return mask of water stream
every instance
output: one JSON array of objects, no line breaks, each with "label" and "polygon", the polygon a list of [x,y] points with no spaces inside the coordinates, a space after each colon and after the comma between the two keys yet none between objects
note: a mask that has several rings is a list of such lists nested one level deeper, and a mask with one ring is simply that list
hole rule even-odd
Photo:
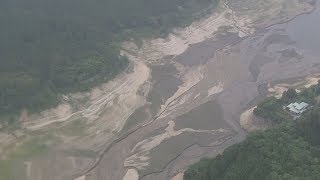
[{"label": "water stream", "polygon": [[296,18],[295,20],[291,21],[287,24],[287,28],[286,28],[288,33],[293,40],[296,41],[298,47],[307,52],[316,55],[320,55],[320,34],[319,36],[320,30],[320,3],[318,0],[317,2],[316,9],[310,14],[303,15]]}]

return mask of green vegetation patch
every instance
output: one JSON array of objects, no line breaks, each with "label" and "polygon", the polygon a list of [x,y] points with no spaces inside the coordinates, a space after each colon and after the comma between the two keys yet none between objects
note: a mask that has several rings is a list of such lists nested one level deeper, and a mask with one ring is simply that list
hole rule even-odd
[{"label": "green vegetation patch", "polygon": [[218,155],[215,159],[205,159],[192,166],[185,172],[184,179],[187,180],[209,180],[213,179],[218,180],[272,180],[312,179],[317,179],[320,175],[320,147],[312,145],[295,130],[295,126],[291,124],[268,130],[267,131],[249,135],[245,141],[239,144],[226,149],[222,155]]},{"label": "green vegetation patch", "polygon": [[292,120],[292,117],[288,114],[288,110],[286,108],[287,105],[291,103],[298,102],[305,102],[312,106],[316,104],[317,103],[316,96],[317,98],[320,94],[320,83],[314,85],[309,88],[304,89],[299,93],[297,93],[295,89],[289,89],[283,93],[282,97],[279,99],[272,97],[267,98],[258,104],[256,109],[254,111],[254,115],[264,118],[270,121],[275,124],[278,124],[284,121],[291,120]]},{"label": "green vegetation patch", "polygon": [[69,155],[77,157],[84,157],[93,158],[97,157],[98,153],[92,150],[80,149],[73,149],[65,151],[66,154]]},{"label": "green vegetation patch", "polygon": [[37,156],[40,156],[48,152],[49,148],[49,145],[56,142],[57,138],[52,135],[48,134],[45,135],[28,137],[25,141],[24,141],[19,144],[19,142],[16,146],[12,147],[11,146],[10,153],[8,149],[8,153],[0,160],[0,180],[23,179],[25,176],[25,162]]},{"label": "green vegetation patch", "polygon": [[59,94],[85,90],[101,82],[105,82],[112,78],[128,65],[128,59],[120,54],[119,42],[130,37],[139,38],[139,34],[165,35],[171,28],[188,24],[199,13],[209,9],[216,4],[217,0],[110,0],[79,0],[75,1],[69,0],[1,0],[0,5],[0,64],[0,114],[11,114],[19,112],[24,108],[31,112],[41,110],[56,105],[60,99]]},{"label": "green vegetation patch", "polygon": [[69,124],[57,129],[56,133],[62,133],[63,135],[72,136],[81,136],[86,134],[86,130],[89,125],[87,124],[85,120],[79,119],[80,120],[75,120],[70,123]]},{"label": "green vegetation patch", "polygon": [[21,144],[16,147],[13,147],[13,149],[8,156],[11,159],[22,159],[26,160],[35,156],[37,156],[47,152],[48,149],[50,144],[51,144],[57,140],[55,136],[47,134],[46,135],[30,137],[28,138]]},{"label": "green vegetation patch", "polygon": [[[300,93],[296,93],[292,88],[286,91],[281,99],[268,98],[263,102],[259,104],[255,114],[261,116],[274,122],[277,126],[265,131],[250,134],[244,142],[232,146],[226,149],[223,154],[213,159],[204,159],[190,167],[184,174],[184,180],[257,180],[314,180],[319,179],[320,175],[320,104],[314,100],[319,94],[318,90],[320,86],[319,83],[304,90]],[[309,103],[313,106],[299,118],[294,120],[288,116],[282,108],[282,106],[293,101],[304,101]]]}]

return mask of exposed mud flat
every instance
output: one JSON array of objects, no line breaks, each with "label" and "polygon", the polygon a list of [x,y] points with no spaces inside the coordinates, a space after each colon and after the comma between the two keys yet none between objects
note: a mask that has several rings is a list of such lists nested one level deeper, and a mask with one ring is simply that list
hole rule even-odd
[{"label": "exposed mud flat", "polygon": [[[56,180],[57,179],[70,179],[75,173],[89,166],[95,159],[95,157],[104,145],[121,130],[129,117],[138,109],[147,103],[146,97],[150,89],[150,84],[148,81],[150,77],[150,69],[141,61],[137,61],[131,56],[131,68],[127,71],[121,74],[115,79],[107,83],[95,88],[88,92],[74,94],[64,95],[64,103],[55,108],[50,109],[38,114],[28,115],[23,123],[23,130],[13,132],[13,135],[4,134],[0,136],[7,140],[1,142],[1,146],[0,150],[5,149],[1,156],[6,157],[0,159],[6,161],[11,161],[11,157],[4,156],[8,154],[16,154],[16,151],[27,156],[22,158],[20,163],[18,158],[11,166],[16,169],[16,174],[23,176],[25,172],[24,168],[17,168],[13,167],[24,162],[24,158],[27,158],[32,165],[27,167],[31,179],[35,180],[40,179]],[[37,146],[39,143],[40,149],[44,147],[43,153],[30,156],[29,139],[35,139],[43,136],[47,136],[51,138],[40,138],[36,144],[33,140],[31,146]],[[80,120],[85,133],[80,132],[79,126],[74,126],[72,122],[79,122]],[[77,153],[64,153],[67,151],[75,152]],[[93,155],[88,157],[88,153]]]},{"label": "exposed mud flat", "polygon": [[240,124],[243,129],[249,132],[257,131],[260,130],[264,130],[273,125],[270,123],[261,118],[255,117],[253,113],[253,112],[256,107],[257,106],[255,106],[243,112],[240,117]]},{"label": "exposed mud flat", "polygon": [[273,96],[280,99],[284,91],[286,91],[290,88],[294,88],[295,89],[299,92],[306,88],[308,88],[312,86],[312,85],[316,85],[320,79],[320,75],[317,73],[303,77],[291,78],[289,82],[289,80],[284,80],[286,83],[283,82],[281,83],[274,82],[269,84],[268,85],[269,96]]},{"label": "exposed mud flat", "polygon": [[[165,40],[156,40],[149,42],[140,50],[146,52],[144,56],[148,63],[162,64],[168,61],[176,66],[183,84],[179,85],[176,94],[167,99],[152,123],[142,126],[127,137],[113,145],[106,153],[97,167],[90,172],[88,179],[97,179],[111,174],[110,179],[121,179],[125,173],[125,168],[119,171],[118,167],[137,167],[142,179],[170,179],[177,172],[183,170],[190,164],[205,156],[214,156],[229,145],[242,140],[246,134],[240,126],[240,115],[254,98],[259,95],[258,88],[261,84],[281,79],[293,78],[320,70],[313,65],[319,61],[314,57],[308,56],[301,52],[296,52],[295,42],[286,34],[285,29],[270,28],[264,31],[260,29],[254,33],[252,27],[263,28],[275,23],[281,23],[301,13],[311,11],[312,7],[307,1],[303,2],[294,1],[289,7],[286,1],[271,1],[258,6],[264,6],[258,14],[258,19],[249,20],[249,15],[242,17],[250,8],[241,10],[236,17],[244,23],[233,22],[228,25],[228,19],[224,25],[230,27],[223,30],[219,29],[216,33],[203,43],[197,42],[204,40],[198,36],[193,45],[186,46],[180,42],[191,43],[180,39],[178,35],[173,35]],[[222,117],[212,114],[200,120],[198,125],[194,120],[203,115],[211,108],[217,108],[206,103],[216,101],[221,108]],[[167,131],[157,135],[151,135],[153,130],[161,127],[165,128],[171,123],[175,122],[175,129],[170,136]],[[222,139],[209,139],[218,135],[209,135],[204,131],[212,130],[218,127],[224,129],[221,133],[225,133]],[[217,38],[219,33],[232,32],[239,32],[239,27],[243,27],[237,37],[229,39],[222,35]],[[226,12],[237,11],[237,6],[229,2]],[[179,152],[168,158],[162,158],[174,148],[182,148],[173,152]],[[172,135],[186,128],[191,128],[186,134]],[[173,56],[171,60],[160,58],[165,56]],[[277,35],[283,35],[284,40],[278,40]],[[224,45],[218,48],[214,46],[220,42]],[[138,144],[149,148],[135,148]],[[112,157],[115,153],[120,154],[117,158]],[[230,129],[235,133],[225,134]],[[199,143],[206,138],[206,143]],[[192,143],[197,136],[196,144]],[[277,5],[281,5],[273,9],[270,8]],[[121,147],[122,153],[117,153]],[[116,162],[111,165],[106,162]],[[250,35],[243,35],[246,31]],[[226,123],[226,125],[219,125],[219,123]],[[218,118],[209,118],[211,115]],[[281,18],[278,16],[281,10]],[[222,16],[214,16],[218,19]],[[180,48],[174,48],[180,44]],[[117,174],[111,170],[117,170]]]},{"label": "exposed mud flat", "polygon": [[[125,166],[130,167],[135,167],[141,171],[145,171],[141,175],[143,176],[147,174],[161,170],[165,166],[167,162],[179,155],[179,154],[184,148],[196,143],[200,143],[199,139],[204,139],[199,136],[207,135],[220,139],[228,134],[229,136],[232,131],[230,130],[221,128],[213,130],[200,130],[188,128],[180,129],[175,131],[174,125],[175,127],[174,121],[169,121],[164,133],[154,136],[152,136],[138,143],[132,150],[133,155],[127,158],[125,162]],[[154,168],[148,168],[152,166]]]},{"label": "exposed mud flat", "polygon": [[178,173],[178,174],[171,178],[171,180],[183,180],[183,175],[185,174],[181,173]]},{"label": "exposed mud flat", "polygon": [[134,169],[128,169],[128,170],[125,175],[123,179],[124,180],[138,180],[139,178],[138,172]]},{"label": "exposed mud flat", "polygon": [[[267,93],[262,96],[272,96],[277,98],[281,98],[283,93],[284,92],[291,88],[295,89],[298,93],[302,91],[303,89],[308,88],[313,85],[316,85],[320,79],[320,75],[317,73],[303,77],[291,78],[273,82],[268,84],[268,93]],[[253,112],[256,107],[256,106],[246,110],[241,114],[240,119],[240,124],[242,128],[249,132],[266,129],[267,128],[271,126],[271,124],[262,119],[258,118],[254,116]]]},{"label": "exposed mud flat", "polygon": [[[90,92],[69,95],[65,95],[65,105],[59,110],[50,110],[47,117],[32,119],[24,124],[28,132],[33,135],[54,129],[53,134],[58,136],[54,147],[50,146],[50,152],[30,159],[31,166],[27,168],[31,179],[67,179],[78,178],[88,180],[106,179],[111,180],[133,180],[140,179],[160,180],[183,177],[178,172],[182,172],[191,164],[204,157],[212,157],[220,153],[228,146],[244,139],[246,134],[240,125],[240,116],[248,108],[248,104],[260,95],[259,88],[264,84],[271,84],[269,88],[274,88],[272,82],[310,75],[320,71],[319,58],[308,53],[287,31],[288,24],[276,25],[287,21],[300,14],[311,12],[313,8],[311,1],[287,0],[242,0],[222,1],[213,14],[185,28],[177,29],[165,39],[146,39],[140,49],[130,41],[123,44],[123,52],[131,59],[131,67],[112,81],[94,89]],[[59,132],[71,122],[81,118],[87,126],[83,135],[72,136]],[[70,149],[77,153],[64,153]],[[315,79],[309,81],[315,83]]]},{"label": "exposed mud flat", "polygon": [[175,129],[181,129],[186,127],[195,129],[204,130],[217,129],[221,128],[225,129],[229,127],[227,123],[223,120],[223,115],[222,110],[220,106],[217,102],[213,101],[209,101],[193,109],[187,113],[186,113],[181,116],[177,117],[175,121],[176,123]]}]

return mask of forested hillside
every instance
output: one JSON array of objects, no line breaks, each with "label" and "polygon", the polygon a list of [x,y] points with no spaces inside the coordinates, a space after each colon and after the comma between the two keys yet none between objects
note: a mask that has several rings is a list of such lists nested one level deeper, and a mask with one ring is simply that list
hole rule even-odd
[{"label": "forested hillside", "polygon": [[255,114],[261,115],[265,118],[270,118],[270,120],[276,123],[276,127],[270,129],[263,132],[257,132],[249,135],[245,141],[226,149],[223,154],[213,159],[204,159],[189,168],[184,175],[184,180],[269,180],[317,180],[320,176],[320,111],[319,102],[313,102],[313,107],[306,112],[298,119],[294,120],[282,110],[282,105],[287,104],[284,102],[293,102],[290,100],[302,100],[310,102],[314,101],[319,94],[317,90],[320,88],[320,83],[307,89],[298,94],[291,89],[284,93],[282,99],[270,98],[259,104]]},{"label": "forested hillside", "polygon": [[119,41],[139,33],[141,34],[164,35],[173,27],[183,25],[188,22],[198,13],[214,5],[216,0],[89,0],[0,0],[0,7],[0,99],[0,114],[17,112],[26,107],[30,111],[37,111],[58,103],[59,99],[59,94],[68,92],[84,90],[98,83],[112,78],[128,65],[128,60],[119,54]]},{"label": "forested hillside", "polygon": [[252,134],[243,142],[241,144],[235,145],[225,150],[225,152],[214,159],[205,159],[190,167],[185,173],[184,180],[268,180],[291,180],[295,179],[300,180],[306,179],[311,180],[317,180],[320,176],[320,149],[319,145],[313,145],[297,131],[295,125],[286,125],[275,129],[268,130],[262,133]]}]

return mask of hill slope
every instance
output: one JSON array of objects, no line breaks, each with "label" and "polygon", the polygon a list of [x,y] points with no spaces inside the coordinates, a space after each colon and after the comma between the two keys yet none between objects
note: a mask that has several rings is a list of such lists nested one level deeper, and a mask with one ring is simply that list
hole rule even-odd
[{"label": "hill slope", "polygon": [[159,35],[164,34],[173,27],[185,24],[198,12],[215,3],[216,0],[136,0],[93,0],[89,1],[83,0],[31,0],[27,1],[19,0],[2,0],[0,4],[0,64],[0,113],[16,112],[26,107],[29,111],[36,111],[58,103],[60,93],[84,90],[100,82],[109,80],[127,66],[128,62],[125,57],[120,56],[118,44],[123,38],[132,37],[136,32],[140,32]]},{"label": "hill slope", "polygon": [[[274,123],[275,127],[262,132],[257,132],[249,135],[245,141],[239,144],[234,145],[226,149],[223,154],[213,159],[204,159],[190,167],[184,174],[184,180],[257,180],[283,180],[302,179],[315,180],[320,178],[320,107],[319,103],[313,100],[319,95],[318,91],[313,91],[320,88],[320,83],[316,84],[298,94],[294,90],[290,89],[284,93],[281,99],[268,98],[263,102],[259,104],[255,114],[268,119]],[[291,102],[299,101],[304,100],[311,104],[311,108],[298,119],[294,121],[292,119],[282,107]]]}]

